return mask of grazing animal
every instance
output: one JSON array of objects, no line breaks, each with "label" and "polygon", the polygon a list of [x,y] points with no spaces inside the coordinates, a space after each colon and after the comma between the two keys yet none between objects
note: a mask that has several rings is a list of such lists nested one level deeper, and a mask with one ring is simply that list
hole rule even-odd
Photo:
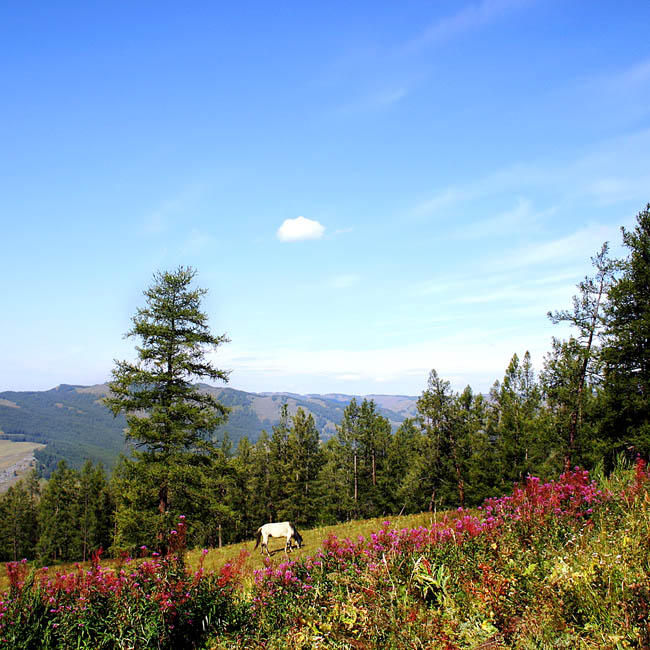
[{"label": "grazing animal", "polygon": [[256,543],[254,550],[261,544],[261,555],[265,548],[267,555],[270,555],[268,548],[268,537],[283,537],[286,539],[285,546],[285,553],[290,552],[292,547],[292,541],[295,541],[298,549],[302,546],[303,540],[295,526],[292,522],[284,521],[286,522],[269,523],[262,525],[256,532]]}]

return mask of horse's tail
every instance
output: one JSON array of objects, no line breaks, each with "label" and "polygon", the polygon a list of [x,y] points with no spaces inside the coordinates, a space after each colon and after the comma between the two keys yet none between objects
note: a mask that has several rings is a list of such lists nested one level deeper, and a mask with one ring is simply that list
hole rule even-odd
[{"label": "horse's tail", "polygon": [[262,536],[261,527],[257,529],[255,536],[256,538],[256,542],[255,546],[253,550],[257,549],[261,541]]}]

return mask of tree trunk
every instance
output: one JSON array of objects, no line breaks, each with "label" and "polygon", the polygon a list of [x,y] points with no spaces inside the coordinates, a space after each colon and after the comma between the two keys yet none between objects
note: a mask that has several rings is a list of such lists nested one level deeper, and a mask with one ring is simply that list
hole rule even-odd
[{"label": "tree trunk", "polygon": [[433,512],[435,506],[435,502],[436,490],[434,486],[431,495],[428,510],[429,512]]}]

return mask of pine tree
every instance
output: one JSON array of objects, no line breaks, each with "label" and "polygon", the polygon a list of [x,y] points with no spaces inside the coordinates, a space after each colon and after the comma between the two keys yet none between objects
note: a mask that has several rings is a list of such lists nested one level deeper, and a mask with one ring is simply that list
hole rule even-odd
[{"label": "pine tree", "polygon": [[43,490],[39,505],[39,523],[40,535],[37,547],[37,554],[43,559],[62,561],[68,561],[80,559],[83,543],[77,520],[78,505],[80,497],[79,482],[79,473],[69,467],[63,459],[58,465]]},{"label": "pine tree", "polygon": [[422,454],[420,462],[420,483],[430,493],[427,507],[430,512],[439,505],[463,504],[464,500],[464,477],[461,465],[457,438],[458,430],[458,421],[455,396],[448,381],[442,379],[434,368],[429,375],[427,388],[417,401],[418,419],[424,435]]},{"label": "pine tree", "polygon": [[318,515],[319,496],[318,489],[318,477],[323,464],[323,455],[320,447],[319,436],[312,414],[307,415],[301,407],[292,418],[292,427],[287,439],[287,453],[288,463],[285,476],[286,484],[286,498],[284,502],[283,517],[303,525],[312,525],[317,521]]},{"label": "pine tree", "polygon": [[318,492],[320,496],[319,517],[319,523],[326,525],[349,520],[353,517],[356,509],[356,504],[353,499],[353,493],[351,488],[350,451],[342,442],[338,434],[328,440],[323,446],[323,465],[318,479],[319,487]]},{"label": "pine tree", "polygon": [[254,532],[264,521],[257,512],[259,497],[252,485],[252,479],[257,469],[254,462],[254,449],[247,437],[239,439],[235,455],[232,460],[232,484],[230,502],[232,508],[238,515],[237,539],[250,538]]},{"label": "pine tree", "polygon": [[496,449],[500,471],[501,481],[507,485],[515,481],[521,481],[529,473],[535,473],[535,469],[541,461],[546,459],[548,451],[544,443],[545,430],[540,429],[541,421],[539,417],[542,404],[541,391],[535,379],[529,352],[527,350],[521,363],[517,354],[514,354],[508,366],[502,383],[496,382],[491,391],[492,416],[494,419],[492,432],[496,435]]},{"label": "pine tree", "polygon": [[[543,370],[540,374],[540,384],[542,388],[545,405],[545,414],[548,419],[549,445],[556,453],[549,464],[548,473],[557,474],[569,465],[578,465],[583,466],[594,463],[596,459],[593,454],[593,438],[595,434],[595,420],[594,411],[597,399],[598,367],[597,358],[593,357],[589,364],[587,377],[583,378],[585,350],[574,336],[565,341],[553,337],[552,347],[545,357]],[[582,389],[577,389],[583,381]]]},{"label": "pine tree", "polygon": [[[191,268],[180,267],[174,272],[155,273],[153,284],[145,291],[146,307],[138,309],[127,336],[139,339],[136,362],[117,361],[110,384],[111,393],[104,401],[115,415],[122,413],[126,415],[128,427],[126,435],[135,445],[134,460],[123,462],[120,476],[127,499],[118,510],[118,526],[134,528],[129,520],[139,519],[141,525],[152,525],[152,517],[141,513],[137,515],[132,508],[158,509],[156,538],[160,539],[171,524],[171,508],[178,514],[181,507],[192,507],[191,495],[201,480],[199,468],[209,465],[216,448],[212,433],[225,418],[227,409],[193,383],[203,379],[227,381],[227,373],[214,367],[206,358],[206,354],[228,340],[225,336],[213,336],[209,330],[207,316],[200,309],[205,290],[191,287],[196,272]],[[151,489],[157,493],[152,504]]]},{"label": "pine tree", "polygon": [[606,406],[603,425],[604,450],[610,458],[617,452],[626,451],[632,454],[650,454],[650,203],[637,216],[637,224],[631,232],[622,227],[623,243],[629,252],[627,258],[621,262],[621,276],[610,289],[606,320],[605,343],[603,352],[604,366],[604,387]]},{"label": "pine tree", "polygon": [[81,540],[81,558],[83,562],[90,558],[90,554],[100,548],[107,549],[111,543],[114,509],[113,501],[102,465],[95,466],[89,459],[84,465],[79,476],[79,492],[78,507],[75,517]]},{"label": "pine tree", "polygon": [[495,464],[495,449],[488,436],[487,429],[488,406],[486,401],[481,394],[474,394],[468,385],[457,399],[459,455],[461,461],[464,480],[464,506],[474,506],[480,504],[486,497],[495,495],[494,487],[497,477],[494,470]]},{"label": "pine tree", "polygon": [[417,426],[414,419],[408,417],[400,426],[391,438],[387,458],[387,473],[386,490],[390,497],[388,510],[393,513],[411,513],[424,509],[424,505],[420,505],[424,499],[419,498],[418,486],[411,483],[410,479],[417,481],[416,475],[411,475],[412,469],[417,466],[420,453],[423,445],[421,429]]},{"label": "pine tree", "polygon": [[361,512],[364,517],[380,516],[386,510],[387,503],[385,467],[387,455],[391,437],[391,426],[389,420],[378,413],[373,400],[364,399],[359,410],[358,427],[358,435],[360,450]]},{"label": "pine tree", "polygon": [[271,448],[269,436],[266,431],[263,431],[252,449],[248,481],[248,492],[250,496],[250,504],[249,508],[250,518],[253,523],[253,531],[263,524],[277,519],[277,505],[273,500],[271,492]]},{"label": "pine tree", "polygon": [[196,505],[193,510],[193,518],[189,521],[190,543],[194,545],[217,547],[236,541],[242,513],[236,511],[234,505],[237,500],[237,467],[230,453],[230,443],[227,436],[211,457],[209,465],[199,468],[196,490],[193,496]]},{"label": "pine tree", "polygon": [[354,397],[344,410],[341,422],[337,427],[337,453],[339,465],[339,470],[343,475],[343,481],[345,485],[345,490],[341,496],[349,505],[345,519],[357,518],[360,512],[359,503],[360,446],[359,425],[360,409]]},{"label": "pine tree", "polygon": [[568,417],[568,423],[559,423],[566,432],[566,438],[563,445],[565,471],[581,457],[581,437],[586,395],[590,388],[590,380],[596,376],[600,356],[599,337],[603,324],[603,314],[607,297],[613,282],[616,265],[608,256],[608,244],[604,243],[599,253],[591,259],[596,271],[594,278],[587,277],[577,285],[580,292],[579,296],[573,296],[573,311],[563,310],[547,314],[553,323],[568,322],[577,329],[577,336],[564,345],[554,339],[553,346],[553,355],[549,361],[546,377],[546,383],[550,389],[551,402],[558,406]]},{"label": "pine tree", "polygon": [[268,462],[267,466],[268,476],[268,486],[266,492],[268,507],[268,521],[276,521],[288,518],[287,509],[289,505],[288,501],[287,480],[290,470],[290,462],[288,442],[291,429],[290,419],[287,402],[281,405],[280,420],[274,427],[268,443]]},{"label": "pine tree", "polygon": [[0,528],[0,559],[15,561],[25,558],[34,559],[38,536],[38,513],[37,508],[38,484],[34,471],[29,477],[9,487],[7,491],[0,499],[0,517],[4,523]]}]

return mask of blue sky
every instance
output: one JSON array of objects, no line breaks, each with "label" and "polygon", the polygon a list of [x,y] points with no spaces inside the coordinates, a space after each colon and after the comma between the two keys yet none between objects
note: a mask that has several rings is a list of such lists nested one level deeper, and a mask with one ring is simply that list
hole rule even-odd
[{"label": "blue sky", "polygon": [[115,360],[134,357],[134,340],[122,338],[154,272],[189,265],[198,269],[197,284],[210,290],[204,302],[213,332],[231,337],[213,358],[218,367],[231,370],[230,386],[245,390],[268,391],[420,394],[433,367],[458,390],[468,384],[482,392],[502,376],[512,354],[530,350],[537,371],[553,337],[569,333],[547,321],[546,311],[569,307],[576,283],[591,272],[590,259],[607,239],[620,256],[620,226],[630,226],[650,198],[650,5],[645,1],[478,0],[437,2],[286,2],[282,3],[4,2],[0,8],[2,102],[0,108],[0,234],[3,284],[0,326],[0,390],[42,390],[61,383],[98,384],[108,379]]}]

